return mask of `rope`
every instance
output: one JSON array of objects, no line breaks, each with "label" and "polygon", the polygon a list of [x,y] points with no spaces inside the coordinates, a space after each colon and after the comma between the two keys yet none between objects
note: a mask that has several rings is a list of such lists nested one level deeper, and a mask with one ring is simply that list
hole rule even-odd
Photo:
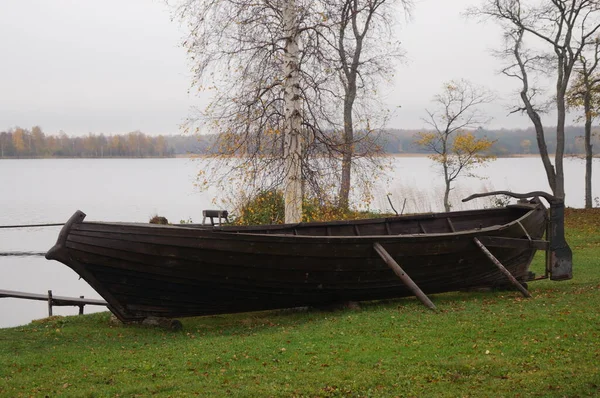
[{"label": "rope", "polygon": [[13,256],[18,257],[39,256],[45,256],[46,252],[22,252],[17,251],[13,252],[0,252],[0,257],[6,257]]},{"label": "rope", "polygon": [[23,228],[42,227],[46,227],[61,226],[65,224],[63,223],[52,223],[50,224],[39,224],[19,225],[12,225],[0,226],[0,229],[17,228]]}]

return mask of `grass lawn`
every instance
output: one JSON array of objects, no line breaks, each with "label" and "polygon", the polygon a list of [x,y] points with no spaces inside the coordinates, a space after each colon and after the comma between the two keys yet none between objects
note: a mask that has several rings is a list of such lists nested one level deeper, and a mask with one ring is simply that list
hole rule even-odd
[{"label": "grass lawn", "polygon": [[[563,282],[540,281],[529,284],[533,299],[525,299],[517,292],[453,293],[430,296],[440,311],[434,314],[413,298],[361,304],[359,310],[317,311],[277,311],[183,319],[183,331],[176,332],[150,327],[109,325],[109,313],[43,319],[26,326],[0,330],[0,395],[9,397],[30,396],[229,396],[256,397],[278,396],[319,397],[365,396],[381,397],[394,396],[491,397],[506,396],[579,397],[600,395],[600,211],[569,210],[567,214],[567,238],[574,252],[574,279]],[[541,254],[532,268],[540,274],[543,269]]]}]

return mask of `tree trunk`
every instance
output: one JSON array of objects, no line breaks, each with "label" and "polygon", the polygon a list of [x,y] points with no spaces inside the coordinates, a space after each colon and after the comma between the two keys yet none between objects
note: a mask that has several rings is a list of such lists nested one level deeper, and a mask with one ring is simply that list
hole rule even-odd
[{"label": "tree trunk", "polygon": [[532,105],[528,95],[529,86],[527,70],[524,62],[521,57],[520,48],[523,38],[524,30],[520,29],[516,38],[513,50],[513,54],[516,60],[522,75],[522,88],[520,92],[520,96],[525,106],[526,113],[534,125],[536,133],[536,138],[541,158],[546,174],[549,185],[555,196],[557,192],[556,175],[554,167],[550,160],[544,134],[544,129],[539,114]]},{"label": "tree trunk", "polygon": [[565,196],[564,185],[564,174],[563,163],[565,143],[565,134],[564,130],[565,126],[566,111],[565,104],[565,89],[559,88],[557,95],[557,129],[556,134],[557,144],[555,156],[555,169],[556,167],[554,196],[564,200]]},{"label": "tree trunk", "polygon": [[451,183],[447,182],[446,183],[444,198],[444,207],[446,212],[450,212],[451,210],[451,206],[449,202],[450,184]]},{"label": "tree trunk", "polygon": [[349,197],[351,182],[351,173],[354,141],[353,120],[352,110],[354,101],[356,97],[356,86],[355,80],[348,83],[348,89],[345,96],[344,107],[344,141],[343,146],[342,169],[341,182],[339,196],[339,208],[348,209],[349,205]]},{"label": "tree trunk", "polygon": [[585,146],[585,154],[586,158],[585,167],[585,209],[592,209],[592,169],[593,157],[591,139],[591,120],[590,122],[589,131],[586,121]]},{"label": "tree trunk", "polygon": [[449,200],[450,186],[451,182],[448,175],[448,168],[447,163],[444,163],[443,167],[444,167],[445,188],[444,199],[444,207],[446,212],[450,212],[451,210],[451,206]]},{"label": "tree trunk", "polygon": [[535,128],[536,134],[536,138],[540,154],[546,174],[549,185],[554,195],[557,195],[556,184],[556,175],[554,167],[550,160],[545,139],[544,130],[539,114],[535,111],[529,100],[525,91],[521,91],[521,97],[525,105],[527,113]]},{"label": "tree trunk", "polygon": [[591,130],[592,124],[590,90],[587,90],[584,102],[585,116],[586,117],[585,124],[584,138],[585,156],[585,209],[592,209],[592,167],[593,157],[591,139]]},{"label": "tree trunk", "polygon": [[284,156],[285,162],[284,200],[285,206],[285,223],[299,223],[302,218],[302,174],[301,170],[302,148],[301,125],[301,99],[299,85],[299,56],[298,37],[297,14],[295,0],[285,0],[283,6],[283,16],[285,41],[284,57],[285,91],[284,89],[285,124],[284,128],[285,140]]}]

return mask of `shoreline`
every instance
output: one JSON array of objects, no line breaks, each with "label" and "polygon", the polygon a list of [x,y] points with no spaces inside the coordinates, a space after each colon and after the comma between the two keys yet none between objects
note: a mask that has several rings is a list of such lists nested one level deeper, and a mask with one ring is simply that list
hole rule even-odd
[{"label": "shoreline", "polygon": [[[12,157],[0,157],[0,161],[5,160],[23,160],[66,159],[82,160],[85,159],[135,159],[139,160],[148,159],[164,159],[187,158],[193,159],[196,158],[202,158],[200,159],[215,157],[215,155],[203,154],[177,154],[172,156],[155,156],[139,157],[115,156],[93,157]],[[421,153],[390,153],[379,155],[379,157],[386,158],[415,158],[431,156],[433,154]],[[540,157],[540,154],[508,154],[504,155],[496,155],[496,158],[531,158]],[[585,159],[585,154],[565,154],[563,158],[574,158]],[[600,154],[594,154],[592,158],[596,159],[600,158]],[[555,154],[550,154],[550,158],[555,158]]]}]

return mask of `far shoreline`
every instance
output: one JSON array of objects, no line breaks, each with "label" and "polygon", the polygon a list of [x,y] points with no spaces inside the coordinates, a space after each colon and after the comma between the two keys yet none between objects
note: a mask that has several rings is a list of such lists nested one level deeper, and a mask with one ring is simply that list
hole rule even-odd
[{"label": "far shoreline", "polygon": [[[92,157],[55,157],[51,156],[35,157],[0,157],[0,161],[3,160],[43,160],[47,159],[51,160],[62,159],[68,160],[69,159],[77,160],[92,159],[105,159],[109,160],[120,159],[135,159],[139,160],[148,159],[173,159],[178,158],[201,159],[215,157],[215,155],[205,154],[176,154],[172,156],[152,156],[140,157],[118,156],[108,156],[100,157],[96,156]],[[433,154],[421,153],[387,153],[379,155],[379,157],[386,158],[419,158],[431,156]],[[498,158],[536,158],[541,156],[538,154],[506,154],[502,155],[494,155]],[[565,154],[563,158],[574,158],[585,159],[585,154]],[[600,154],[593,154],[594,159],[600,158]],[[550,158],[554,158],[555,154],[549,154]]]}]

